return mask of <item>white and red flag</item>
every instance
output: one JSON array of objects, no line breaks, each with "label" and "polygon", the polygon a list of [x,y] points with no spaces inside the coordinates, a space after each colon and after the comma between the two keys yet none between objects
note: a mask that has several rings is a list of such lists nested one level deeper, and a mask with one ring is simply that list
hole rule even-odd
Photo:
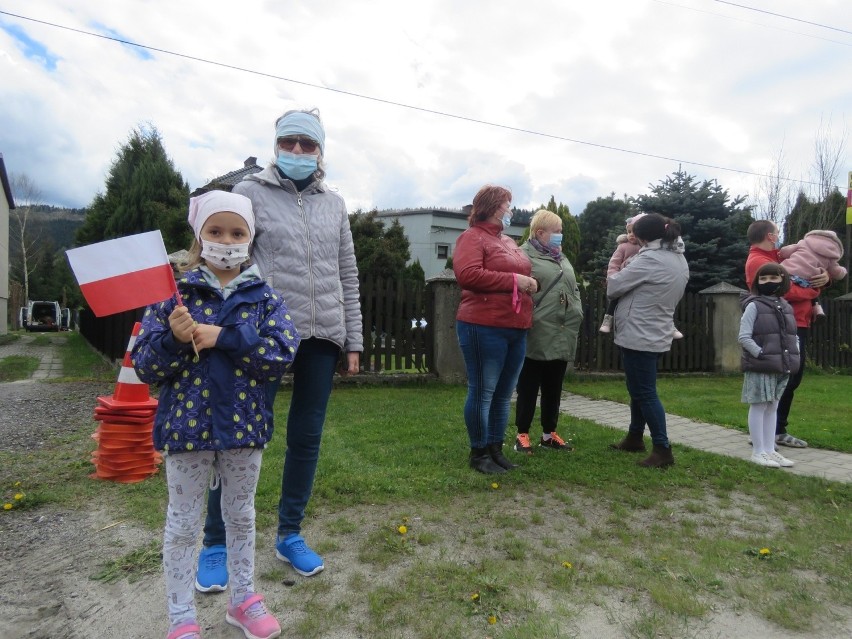
[{"label": "white and red flag", "polygon": [[160,231],[158,230],[102,242],[66,251],[70,265],[85,298],[95,315],[99,317],[134,309],[165,300],[177,293],[173,272]]}]

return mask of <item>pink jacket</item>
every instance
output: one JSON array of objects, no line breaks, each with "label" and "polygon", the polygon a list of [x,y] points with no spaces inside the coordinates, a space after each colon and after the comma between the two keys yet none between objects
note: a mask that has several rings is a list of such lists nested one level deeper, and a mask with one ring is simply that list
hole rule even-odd
[{"label": "pink jacket", "polygon": [[778,251],[783,265],[790,274],[809,280],[818,275],[820,269],[824,269],[833,280],[839,280],[846,276],[847,270],[838,263],[844,252],[842,244],[834,231],[825,230],[815,230],[807,233],[804,238],[795,244],[783,247]]},{"label": "pink jacket", "polygon": [[617,239],[618,245],[611,257],[608,264],[607,273],[607,278],[623,269],[632,257],[638,253],[641,247],[637,244],[633,244],[628,241],[626,234],[620,234]]}]

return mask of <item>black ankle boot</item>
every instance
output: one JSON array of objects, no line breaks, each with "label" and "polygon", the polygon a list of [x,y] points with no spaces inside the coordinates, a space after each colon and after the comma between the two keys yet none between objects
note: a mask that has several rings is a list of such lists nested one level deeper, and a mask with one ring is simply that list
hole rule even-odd
[{"label": "black ankle boot", "polygon": [[469,464],[471,468],[479,472],[489,474],[496,474],[505,473],[506,469],[494,462],[487,448],[471,448]]},{"label": "black ankle boot", "polygon": [[486,446],[486,448],[492,460],[499,466],[506,470],[510,470],[518,467],[518,465],[513,463],[502,454],[502,443],[493,443]]}]

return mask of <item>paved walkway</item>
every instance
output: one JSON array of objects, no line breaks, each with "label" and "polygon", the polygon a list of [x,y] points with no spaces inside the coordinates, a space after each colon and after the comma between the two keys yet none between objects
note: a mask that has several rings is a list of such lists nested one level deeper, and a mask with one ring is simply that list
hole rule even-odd
[{"label": "paved walkway", "polygon": [[[38,368],[28,380],[42,380],[61,377],[63,373],[62,363],[56,343],[64,343],[66,338],[63,334],[52,333],[24,334],[20,339],[0,347],[0,357],[16,355],[40,358],[40,362]],[[51,343],[45,346],[36,346],[32,344],[38,335],[46,335]]]},{"label": "paved walkway", "polygon": [[[666,413],[669,440],[675,443],[709,452],[739,458],[745,460],[750,459],[751,451],[747,433],[741,431]],[[796,463],[794,467],[779,470],[796,474],[821,477],[833,481],[851,483],[852,479],[852,454],[809,448],[801,449],[782,447],[780,452]],[[563,393],[560,411],[565,414],[592,421],[604,426],[626,431],[630,421],[629,405],[605,400],[595,400],[568,393]]]}]

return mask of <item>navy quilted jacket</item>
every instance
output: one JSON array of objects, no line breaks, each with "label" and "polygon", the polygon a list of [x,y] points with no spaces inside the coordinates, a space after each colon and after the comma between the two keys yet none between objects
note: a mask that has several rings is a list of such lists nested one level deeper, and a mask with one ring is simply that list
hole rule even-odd
[{"label": "navy quilted jacket", "polygon": [[263,447],[272,436],[271,406],[267,406],[265,387],[267,383],[279,379],[294,359],[300,341],[282,297],[259,278],[242,282],[228,298],[224,299],[221,292],[208,284],[199,268],[186,273],[177,282],[184,303],[197,323],[213,324],[223,327],[215,347],[203,350],[196,357],[191,345],[176,342],[167,319],[177,303],[174,298],[146,308],[140,331],[131,351],[131,359],[141,382],[160,385],[159,403],[154,426],[153,440],[156,449],[171,452]]}]

